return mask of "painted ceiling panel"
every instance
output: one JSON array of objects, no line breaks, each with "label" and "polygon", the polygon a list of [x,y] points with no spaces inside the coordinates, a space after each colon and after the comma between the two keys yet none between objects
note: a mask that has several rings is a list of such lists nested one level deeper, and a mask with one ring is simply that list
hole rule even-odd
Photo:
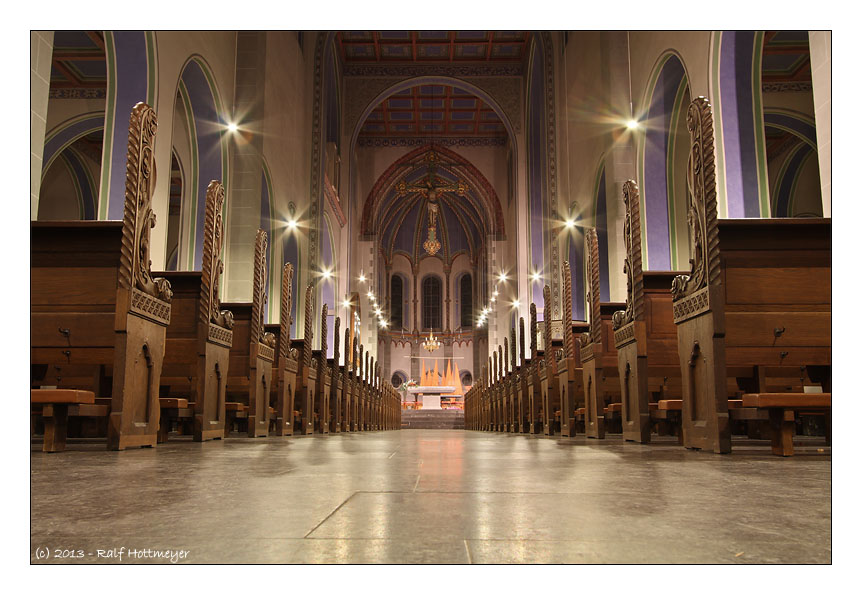
[{"label": "painted ceiling panel", "polygon": [[[393,61],[452,62],[516,62],[523,59],[530,34],[525,31],[506,31],[502,32],[484,31],[340,31],[336,38],[341,47],[341,55],[347,63]],[[367,48],[360,51],[351,50],[360,47]]]},{"label": "painted ceiling panel", "polygon": [[[385,99],[373,110],[360,131],[360,137],[383,137],[396,133],[400,135],[439,135],[456,133],[460,136],[470,136],[503,138],[507,137],[507,133],[497,113],[478,97],[446,85],[422,85],[396,93]],[[418,127],[407,128],[403,125],[408,122],[416,122],[418,117],[418,122],[429,123],[440,123],[440,126]]]}]

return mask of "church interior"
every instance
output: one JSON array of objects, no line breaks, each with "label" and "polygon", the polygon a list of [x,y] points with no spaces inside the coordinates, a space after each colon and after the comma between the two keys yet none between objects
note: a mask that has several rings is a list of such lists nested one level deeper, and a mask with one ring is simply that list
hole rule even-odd
[{"label": "church interior", "polygon": [[30,564],[176,563],[209,564],[832,564],[831,32],[799,30],[598,31],[386,30],[35,30],[30,32]]}]

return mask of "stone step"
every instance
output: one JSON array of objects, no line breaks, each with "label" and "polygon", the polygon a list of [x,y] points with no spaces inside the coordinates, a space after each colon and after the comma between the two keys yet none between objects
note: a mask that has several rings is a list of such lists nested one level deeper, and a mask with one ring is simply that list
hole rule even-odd
[{"label": "stone step", "polygon": [[463,410],[408,410],[402,411],[402,429],[464,429],[465,427]]}]

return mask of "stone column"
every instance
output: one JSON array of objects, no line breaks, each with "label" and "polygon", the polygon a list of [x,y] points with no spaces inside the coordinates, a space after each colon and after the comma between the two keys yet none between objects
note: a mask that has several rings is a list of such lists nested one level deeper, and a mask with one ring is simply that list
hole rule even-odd
[{"label": "stone column", "polygon": [[[624,302],[627,294],[626,279],[622,271],[626,255],[625,246],[622,240],[625,215],[622,193],[622,187],[626,180],[636,178],[635,152],[632,135],[622,128],[612,132],[611,146],[604,165],[607,179],[606,192],[606,208],[608,228],[608,261],[610,301]],[[602,56],[605,65],[604,92],[612,113],[629,114],[631,109],[631,97],[629,81],[628,40],[626,31],[620,32],[602,32],[601,37]]]},{"label": "stone column", "polygon": [[30,135],[31,139],[30,162],[30,174],[31,220],[37,220],[44,149],[53,47],[54,31],[30,31],[30,91],[31,95],[30,106]]},{"label": "stone column", "polygon": [[450,322],[451,318],[451,302],[450,289],[451,267],[449,266],[444,267],[445,277],[445,324],[444,328],[446,333],[451,333],[451,326]]},{"label": "stone column", "polygon": [[[233,154],[228,205],[229,213],[229,223],[226,274],[226,301],[250,301],[252,293],[252,280],[254,253],[254,241],[260,221],[264,103],[266,52],[266,32],[240,31],[237,35],[236,72],[233,117],[242,117],[242,121],[236,121],[240,131],[232,136],[230,146]],[[268,263],[270,271],[281,269]],[[269,246],[277,239],[268,237]]]},{"label": "stone column", "polygon": [[816,127],[818,157],[821,186],[821,195],[824,217],[831,217],[831,60],[831,31],[810,31],[809,36],[809,44],[812,82]]}]

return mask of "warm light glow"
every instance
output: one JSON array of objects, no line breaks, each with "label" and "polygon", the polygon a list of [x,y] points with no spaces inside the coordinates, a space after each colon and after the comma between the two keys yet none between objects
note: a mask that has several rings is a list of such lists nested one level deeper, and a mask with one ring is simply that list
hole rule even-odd
[{"label": "warm light glow", "polygon": [[329,270],[324,270],[322,273],[323,278],[325,279],[329,279],[332,275],[331,271]]},{"label": "warm light glow", "polygon": [[483,315],[486,315],[489,311],[489,309],[488,308],[484,308],[482,311]]},{"label": "warm light glow", "polygon": [[626,122],[626,127],[630,130],[635,130],[639,128],[640,127],[639,123],[636,120],[632,119]]},{"label": "warm light glow", "polygon": [[360,282],[363,283],[366,281],[364,274],[360,274],[359,279]]},{"label": "warm light glow", "polygon": [[375,311],[375,312],[379,317],[382,313],[382,310],[379,308],[378,307]]},{"label": "warm light glow", "polygon": [[374,295],[372,291],[369,291],[367,294],[368,297],[372,299],[374,298]]},{"label": "warm light glow", "polygon": [[385,328],[386,327],[388,326],[388,322],[384,320],[381,320],[380,322],[380,326]]},{"label": "warm light glow", "polygon": [[565,227],[570,229],[575,227],[575,221],[570,219],[571,220],[566,220],[565,225]]},{"label": "warm light glow", "polygon": [[287,225],[289,229],[293,230],[296,229],[297,225],[297,221],[293,219],[291,219],[287,221]]},{"label": "warm light glow", "polygon": [[541,279],[541,275],[537,272],[536,272],[532,274],[531,278],[533,282],[539,282]]},{"label": "warm light glow", "polygon": [[498,277],[499,281],[506,281],[507,279],[506,274],[501,272]]},{"label": "warm light glow", "polygon": [[495,297],[498,296],[499,292],[495,289],[493,293],[494,298]]},{"label": "warm light glow", "polygon": [[229,132],[233,133],[238,131],[238,127],[236,123],[229,123],[227,127]]},{"label": "warm light glow", "polygon": [[492,302],[492,303],[496,301],[496,297],[492,297],[490,301]]},{"label": "warm light glow", "polygon": [[343,303],[343,307],[348,308],[351,306],[351,302],[349,300],[345,300]]},{"label": "warm light glow", "polygon": [[519,308],[520,304],[518,300],[515,300],[512,305],[515,309]]}]

